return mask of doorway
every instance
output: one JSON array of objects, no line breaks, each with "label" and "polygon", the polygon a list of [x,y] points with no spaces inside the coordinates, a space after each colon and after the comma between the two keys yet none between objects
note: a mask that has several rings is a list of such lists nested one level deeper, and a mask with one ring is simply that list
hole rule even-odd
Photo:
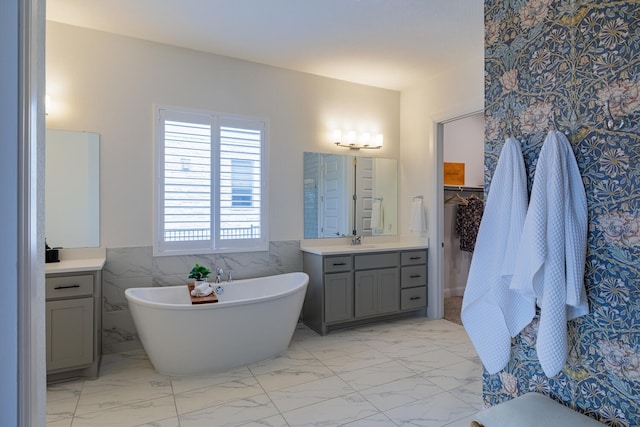
[{"label": "doorway", "polygon": [[[484,114],[482,110],[471,113],[442,120],[435,124],[436,133],[438,176],[436,181],[437,189],[437,251],[436,262],[437,270],[436,279],[441,299],[443,318],[461,324],[460,317],[461,304],[473,252],[459,240],[460,222],[457,218],[459,204],[466,204],[469,197],[484,198]],[[456,169],[456,181],[447,181],[449,174],[445,180],[445,164]]]}]

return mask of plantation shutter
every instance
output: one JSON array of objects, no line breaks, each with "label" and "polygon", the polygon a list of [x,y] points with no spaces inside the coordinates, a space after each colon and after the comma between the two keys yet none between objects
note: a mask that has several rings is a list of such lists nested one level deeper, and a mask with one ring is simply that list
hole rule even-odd
[{"label": "plantation shutter", "polygon": [[162,185],[157,186],[159,210],[158,226],[156,232],[160,234],[161,246],[167,250],[183,248],[198,252],[211,247],[212,237],[212,191],[211,186],[212,166],[212,129],[210,116],[205,114],[183,113],[161,110],[159,128],[164,143],[158,147],[161,151],[158,164],[158,179],[162,181]]},{"label": "plantation shutter", "polygon": [[219,121],[219,171],[217,188],[219,192],[218,219],[217,225],[219,230],[217,237],[216,247],[233,247],[239,245],[254,245],[264,241],[262,224],[264,216],[262,168],[264,155],[264,123],[256,120],[221,117]]},{"label": "plantation shutter", "polygon": [[191,254],[246,250],[267,250],[268,244],[265,227],[266,221],[265,188],[265,122],[257,120],[223,116],[213,114],[172,110],[159,108],[156,132],[156,168],[154,242],[154,255]]}]

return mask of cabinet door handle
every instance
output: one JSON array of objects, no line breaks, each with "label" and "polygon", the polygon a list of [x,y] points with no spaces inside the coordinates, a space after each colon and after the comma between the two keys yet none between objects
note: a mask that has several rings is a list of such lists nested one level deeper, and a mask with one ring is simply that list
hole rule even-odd
[{"label": "cabinet door handle", "polygon": [[422,258],[419,256],[415,257],[410,257],[410,260],[419,260]]},{"label": "cabinet door handle", "polygon": [[422,276],[420,275],[411,275],[410,278],[419,278]]},{"label": "cabinet door handle", "polygon": [[421,297],[419,296],[415,296],[417,297],[410,297],[411,302],[412,301],[421,299]]},{"label": "cabinet door handle", "polygon": [[78,284],[73,284],[75,285],[71,285],[59,286],[53,288],[56,290],[63,289],[78,288],[81,286]]},{"label": "cabinet door handle", "polygon": [[340,263],[333,263],[333,266],[343,266],[347,264],[344,262]]}]

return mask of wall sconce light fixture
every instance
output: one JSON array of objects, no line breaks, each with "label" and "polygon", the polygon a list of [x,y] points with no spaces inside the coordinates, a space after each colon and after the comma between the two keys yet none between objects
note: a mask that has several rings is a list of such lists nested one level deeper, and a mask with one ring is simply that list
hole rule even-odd
[{"label": "wall sconce light fixture", "polygon": [[333,132],[333,141],[335,145],[355,150],[366,149],[380,149],[383,145],[383,134],[377,134],[373,136],[370,132],[357,133],[351,130],[346,132],[336,128]]}]

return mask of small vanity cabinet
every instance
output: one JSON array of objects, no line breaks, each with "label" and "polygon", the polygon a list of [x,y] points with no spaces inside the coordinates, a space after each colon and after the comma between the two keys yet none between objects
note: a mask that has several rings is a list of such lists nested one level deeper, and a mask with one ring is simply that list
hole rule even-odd
[{"label": "small vanity cabinet", "polygon": [[45,284],[46,288],[46,349],[47,379],[49,383],[78,377],[97,378],[101,354],[101,270],[105,260],[74,260],[72,261],[63,261],[51,267],[47,263]]},{"label": "small vanity cabinet", "polygon": [[354,311],[353,303],[354,295],[352,269],[352,256],[336,256],[326,258],[320,261],[324,267],[323,272],[323,280],[324,284],[323,289],[318,289],[320,298],[325,299],[328,303],[323,311],[325,321],[330,323],[343,321],[352,319]]},{"label": "small vanity cabinet", "polygon": [[401,310],[410,310],[418,308],[423,308],[426,306],[427,292],[427,269],[426,265],[427,261],[427,253],[425,249],[424,251],[409,251],[401,253],[401,287],[400,306]]},{"label": "small vanity cabinet", "polygon": [[354,248],[351,253],[341,253],[337,250],[303,250],[303,258],[304,270],[310,277],[302,313],[303,322],[317,332],[325,336],[330,330],[403,316],[426,308],[427,266],[427,248],[417,248],[392,250],[384,248],[380,250],[371,252],[361,249]]}]

